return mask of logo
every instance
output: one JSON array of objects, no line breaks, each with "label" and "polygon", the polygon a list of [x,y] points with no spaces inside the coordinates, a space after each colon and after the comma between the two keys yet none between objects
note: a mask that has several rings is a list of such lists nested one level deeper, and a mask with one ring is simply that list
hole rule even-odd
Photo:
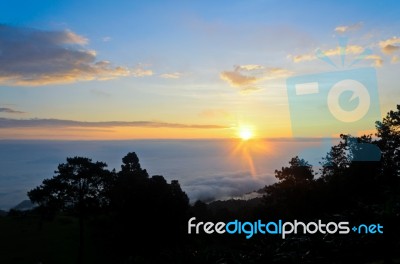
[{"label": "logo", "polygon": [[[377,81],[375,68],[368,67],[343,70],[299,76],[288,78],[286,82],[293,138],[320,138],[324,144],[314,150],[310,149],[303,151],[302,156],[312,160],[315,159],[316,153],[320,155],[326,152],[331,144],[331,138],[336,137],[341,134],[348,134],[355,136],[360,132],[373,130],[375,122],[381,119]],[[380,150],[376,145],[364,143],[357,143],[356,138],[351,138],[354,149],[363,152],[353,156],[353,161],[378,161],[380,158]],[[332,65],[336,66],[322,51],[318,51],[316,56]],[[367,49],[357,60],[349,65],[352,66],[370,53]],[[344,58],[345,44],[341,39],[342,65],[344,65]]]},{"label": "logo", "polygon": [[337,222],[331,222],[325,223],[320,220],[306,223],[301,221],[285,222],[281,220],[265,222],[266,221],[259,220],[252,222],[242,222],[236,219],[227,223],[223,222],[213,223],[215,222],[196,222],[196,218],[193,217],[188,220],[188,234],[198,234],[202,233],[209,234],[227,234],[231,235],[236,234],[241,235],[245,235],[246,239],[249,239],[255,235],[259,234],[266,235],[278,235],[283,239],[292,234],[332,234],[348,234],[352,231],[356,234],[383,234],[383,226],[380,224],[367,224],[354,225],[351,229],[349,222],[344,221],[336,223]]}]

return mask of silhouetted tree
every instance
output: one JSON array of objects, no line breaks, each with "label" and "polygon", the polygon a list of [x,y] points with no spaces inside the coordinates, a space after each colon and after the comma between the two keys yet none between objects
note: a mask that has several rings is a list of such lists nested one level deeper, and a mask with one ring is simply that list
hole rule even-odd
[{"label": "silhouetted tree", "polygon": [[137,179],[146,179],[148,178],[148,174],[146,170],[141,168],[141,166],[138,158],[135,152],[131,152],[122,158],[122,163],[121,168],[120,175],[129,175],[129,177],[133,177]]},{"label": "silhouetted tree", "polygon": [[309,208],[308,202],[311,198],[309,194],[313,186],[313,182],[314,176],[312,166],[306,161],[296,156],[289,161],[289,167],[284,167],[280,170],[275,170],[275,176],[279,181],[276,183],[265,187],[266,194],[265,199],[267,206],[274,214],[290,217],[297,215],[307,215]]},{"label": "silhouetted tree", "polygon": [[339,136],[343,139],[336,145],[332,146],[330,150],[322,160],[321,164],[322,166],[321,172],[321,176],[324,181],[329,181],[335,178],[339,177],[344,174],[349,167],[351,162],[348,151],[347,145],[344,139],[344,134]]},{"label": "silhouetted tree", "polygon": [[[96,227],[100,251],[109,258],[101,259],[106,263],[359,263],[380,262],[384,257],[387,264],[397,255],[399,244],[400,180],[400,105],[396,111],[391,111],[382,121],[376,123],[377,130],[376,139],[369,135],[358,137],[343,134],[339,143],[331,148],[322,161],[321,177],[317,177],[309,163],[298,157],[292,158],[287,166],[275,171],[277,182],[264,188],[266,195],[257,202],[241,200],[217,201],[207,204],[199,201],[190,207],[188,198],[177,180],[169,182],[161,175],[150,176],[141,166],[137,155],[132,152],[123,157],[120,171],[105,172],[103,162],[94,167],[86,160],[71,160],[59,166],[58,175],[51,179],[44,180],[42,185],[29,192],[29,197],[49,214],[62,210],[76,212],[92,212],[101,208],[101,221]],[[355,225],[362,223],[384,223],[384,234],[361,236],[351,233],[345,236],[332,234],[294,235],[283,240],[278,236],[256,234],[250,240],[242,236],[207,234],[187,235],[187,219],[194,216],[200,221],[230,221],[234,219],[251,222],[258,219],[315,221],[320,219],[324,222],[347,221]],[[382,158],[378,161],[360,159],[365,153],[368,146],[378,146],[382,151]],[[99,177],[95,175],[108,175]]]},{"label": "silhouetted tree", "polygon": [[[156,257],[155,251],[161,247],[169,247],[177,243],[182,234],[182,228],[186,219],[186,213],[189,206],[189,200],[185,192],[183,192],[178,181],[167,182],[163,176],[157,175],[150,177],[145,169],[142,169],[136,153],[130,151],[122,160],[121,170],[117,174],[111,191],[110,200],[111,209],[115,214],[115,225],[112,231],[117,239],[114,244],[114,250],[121,253],[117,254],[124,257],[143,255]],[[131,241],[127,243],[124,241]]]},{"label": "silhouetted tree", "polygon": [[284,167],[283,166],[281,170],[275,170],[275,176],[279,181],[281,183],[302,184],[300,183],[308,182],[312,181],[314,177],[312,166],[306,161],[296,156],[289,161],[289,167]]},{"label": "silhouetted tree", "polygon": [[395,249],[396,239],[398,244],[398,237],[396,237],[400,232],[398,225],[400,218],[400,154],[400,105],[397,105],[397,111],[392,110],[388,112],[385,118],[381,121],[376,122],[376,127],[377,131],[376,135],[378,138],[378,146],[380,147],[382,155],[381,162],[382,163],[380,176],[383,182],[383,186],[380,191],[384,194],[384,206],[383,215],[385,223],[386,232],[385,233],[385,241],[386,255],[385,263],[391,263],[392,254],[399,249]]},{"label": "silhouetted tree", "polygon": [[110,172],[104,168],[108,165],[102,162],[92,162],[91,158],[75,157],[73,158],[67,158],[67,162],[59,165],[55,176],[50,179],[45,179],[40,186],[28,192],[28,196],[32,202],[37,204],[42,208],[49,208],[53,211],[71,211],[77,214],[79,218],[79,238],[80,243],[79,248],[79,262],[82,263],[84,243],[84,220],[85,214],[89,211],[95,210],[104,206],[108,203],[106,197],[103,193],[105,189],[105,179],[110,176]]},{"label": "silhouetted tree", "polygon": [[382,121],[376,121],[377,134],[376,134],[379,138],[378,146],[380,147],[382,155],[382,160],[383,176],[388,180],[393,180],[400,176],[400,105],[397,105],[397,111],[389,111],[386,116]]}]

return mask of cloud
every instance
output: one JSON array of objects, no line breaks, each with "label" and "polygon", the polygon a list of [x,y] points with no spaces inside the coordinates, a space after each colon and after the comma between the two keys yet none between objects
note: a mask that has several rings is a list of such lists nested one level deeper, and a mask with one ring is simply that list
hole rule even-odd
[{"label": "cloud", "polygon": [[316,53],[311,53],[307,54],[293,55],[291,55],[287,56],[292,59],[292,61],[296,63],[304,61],[311,61],[316,59],[317,58],[315,54]]},{"label": "cloud", "polygon": [[264,68],[263,66],[254,64],[247,64],[249,65],[244,65],[238,66],[240,70],[252,71],[255,70],[260,70]]},{"label": "cloud", "polygon": [[386,46],[382,48],[383,53],[387,54],[391,54],[400,49],[400,47],[398,46],[390,45],[386,45]]},{"label": "cloud", "polygon": [[225,81],[227,81],[231,86],[238,87],[246,87],[259,81],[258,77],[252,76],[247,76],[241,73],[239,69],[237,68],[233,71],[225,71],[220,74],[220,78]]},{"label": "cloud", "polygon": [[80,81],[99,80],[105,80],[132,75],[138,77],[152,75],[151,70],[146,70],[141,67],[130,69],[119,66],[114,66],[108,61],[96,61],[96,51],[85,48],[88,43],[88,39],[69,30],[59,31],[47,31],[30,28],[18,27],[2,24],[0,27],[0,85],[23,86],[32,86],[69,83]]},{"label": "cloud", "polygon": [[369,55],[364,58],[367,59],[372,60],[374,61],[374,65],[377,67],[382,67],[383,65],[383,61],[382,57],[378,55],[372,54],[373,55]]},{"label": "cloud", "polygon": [[0,118],[0,129],[5,128],[14,128],[37,127],[91,127],[98,128],[121,127],[147,127],[158,128],[162,127],[173,128],[184,128],[207,129],[222,129],[227,128],[226,126],[205,124],[192,124],[170,123],[164,122],[142,121],[115,121],[93,122],[77,121],[73,120],[51,119],[18,119]]},{"label": "cloud", "polygon": [[135,77],[140,77],[149,76],[153,75],[153,71],[151,70],[147,70],[140,67],[142,66],[139,66],[131,70],[131,74]]},{"label": "cloud", "polygon": [[201,178],[193,179],[185,182],[182,187],[188,194],[192,203],[198,200],[206,201],[221,200],[237,197],[249,192],[257,190],[269,184],[271,184],[276,180],[270,175],[263,175],[256,178],[251,176],[249,172],[235,172],[224,175],[217,175],[213,177]]},{"label": "cloud", "polygon": [[284,78],[289,76],[292,75],[292,72],[288,70],[281,68],[270,68],[266,70],[266,74],[264,77],[264,79],[269,79]]},{"label": "cloud", "polygon": [[[315,52],[310,53],[297,55],[289,55],[288,57],[292,59],[292,61],[296,63],[304,61],[310,61],[315,60],[319,57],[316,56],[316,52]],[[345,53],[348,54],[353,54],[357,55],[361,54],[364,50],[365,49],[361,46],[357,45],[350,45],[346,47]],[[338,45],[338,47],[324,51],[322,52],[327,56],[337,56],[341,54],[340,48]]]},{"label": "cloud", "polygon": [[273,68],[271,67],[267,68],[263,66],[254,64],[250,64],[246,65],[242,65],[234,66],[234,71],[224,71],[220,73],[220,78],[228,83],[233,87],[239,88],[243,92],[248,92],[255,91],[260,89],[255,85],[260,81],[285,77],[289,76],[293,73],[285,69],[279,68]]},{"label": "cloud", "polygon": [[180,78],[182,74],[178,72],[173,72],[175,73],[169,73],[161,74],[160,76],[161,78],[170,79],[178,79]]},{"label": "cloud", "polygon": [[[398,57],[393,54],[400,50],[400,38],[395,36],[394,37],[381,41],[377,43],[374,43],[373,47],[378,47],[383,54],[388,55],[392,55],[391,63],[397,63]],[[384,61],[381,55],[374,54],[368,55],[366,56],[361,54],[366,50],[362,46],[356,45],[348,45],[345,52],[346,54],[361,55],[360,59],[365,56],[365,59],[374,61],[375,67],[382,67]],[[292,61],[296,63],[304,61],[312,61],[318,58],[315,51],[311,53],[302,54],[296,55],[288,55],[288,58],[292,59]],[[322,52],[325,56],[331,57],[341,55],[341,51],[339,46],[333,49],[329,49]],[[379,53],[377,49],[376,52]]]},{"label": "cloud", "polygon": [[345,25],[339,26],[338,26],[333,30],[337,33],[342,34],[347,32],[359,30],[362,27],[363,23],[361,22],[359,22],[354,24],[346,26]]},{"label": "cloud", "polygon": [[391,38],[386,40],[384,40],[379,42],[379,45],[383,53],[388,55],[392,54],[400,49],[400,45],[399,47],[400,42],[400,38],[399,38],[395,36]]},{"label": "cloud", "polygon": [[26,112],[16,110],[9,108],[0,107],[0,112],[4,113],[17,114],[23,114]]}]

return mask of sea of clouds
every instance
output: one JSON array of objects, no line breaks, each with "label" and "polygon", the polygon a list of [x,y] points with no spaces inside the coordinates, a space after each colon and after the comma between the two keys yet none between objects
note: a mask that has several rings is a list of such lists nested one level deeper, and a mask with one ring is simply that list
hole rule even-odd
[{"label": "sea of clouds", "polygon": [[237,140],[142,140],[120,141],[57,141],[11,140],[0,141],[0,209],[9,209],[27,198],[26,192],[39,185],[43,179],[52,177],[59,164],[65,162],[67,157],[81,156],[90,158],[94,161],[102,161],[107,163],[109,169],[120,169],[122,157],[129,152],[136,152],[140,160],[142,167],[146,169],[150,175],[163,175],[168,181],[178,180],[192,202],[199,199],[206,201],[238,197],[261,188],[276,181],[274,174],[275,170],[287,165],[291,157],[299,154],[303,148],[309,146],[314,143],[310,141],[288,139],[260,140],[257,148],[244,151]]}]

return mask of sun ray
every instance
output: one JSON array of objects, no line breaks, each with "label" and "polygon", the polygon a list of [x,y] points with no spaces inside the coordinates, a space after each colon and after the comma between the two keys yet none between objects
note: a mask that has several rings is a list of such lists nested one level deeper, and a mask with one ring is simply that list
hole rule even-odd
[{"label": "sun ray", "polygon": [[254,127],[249,125],[241,125],[237,127],[236,133],[238,141],[234,140],[235,144],[231,151],[231,155],[236,156],[240,156],[242,161],[244,165],[248,170],[252,177],[257,177],[258,172],[257,171],[255,159],[258,154],[269,151],[268,147],[264,145],[267,144],[265,140],[257,138],[254,132]]}]

